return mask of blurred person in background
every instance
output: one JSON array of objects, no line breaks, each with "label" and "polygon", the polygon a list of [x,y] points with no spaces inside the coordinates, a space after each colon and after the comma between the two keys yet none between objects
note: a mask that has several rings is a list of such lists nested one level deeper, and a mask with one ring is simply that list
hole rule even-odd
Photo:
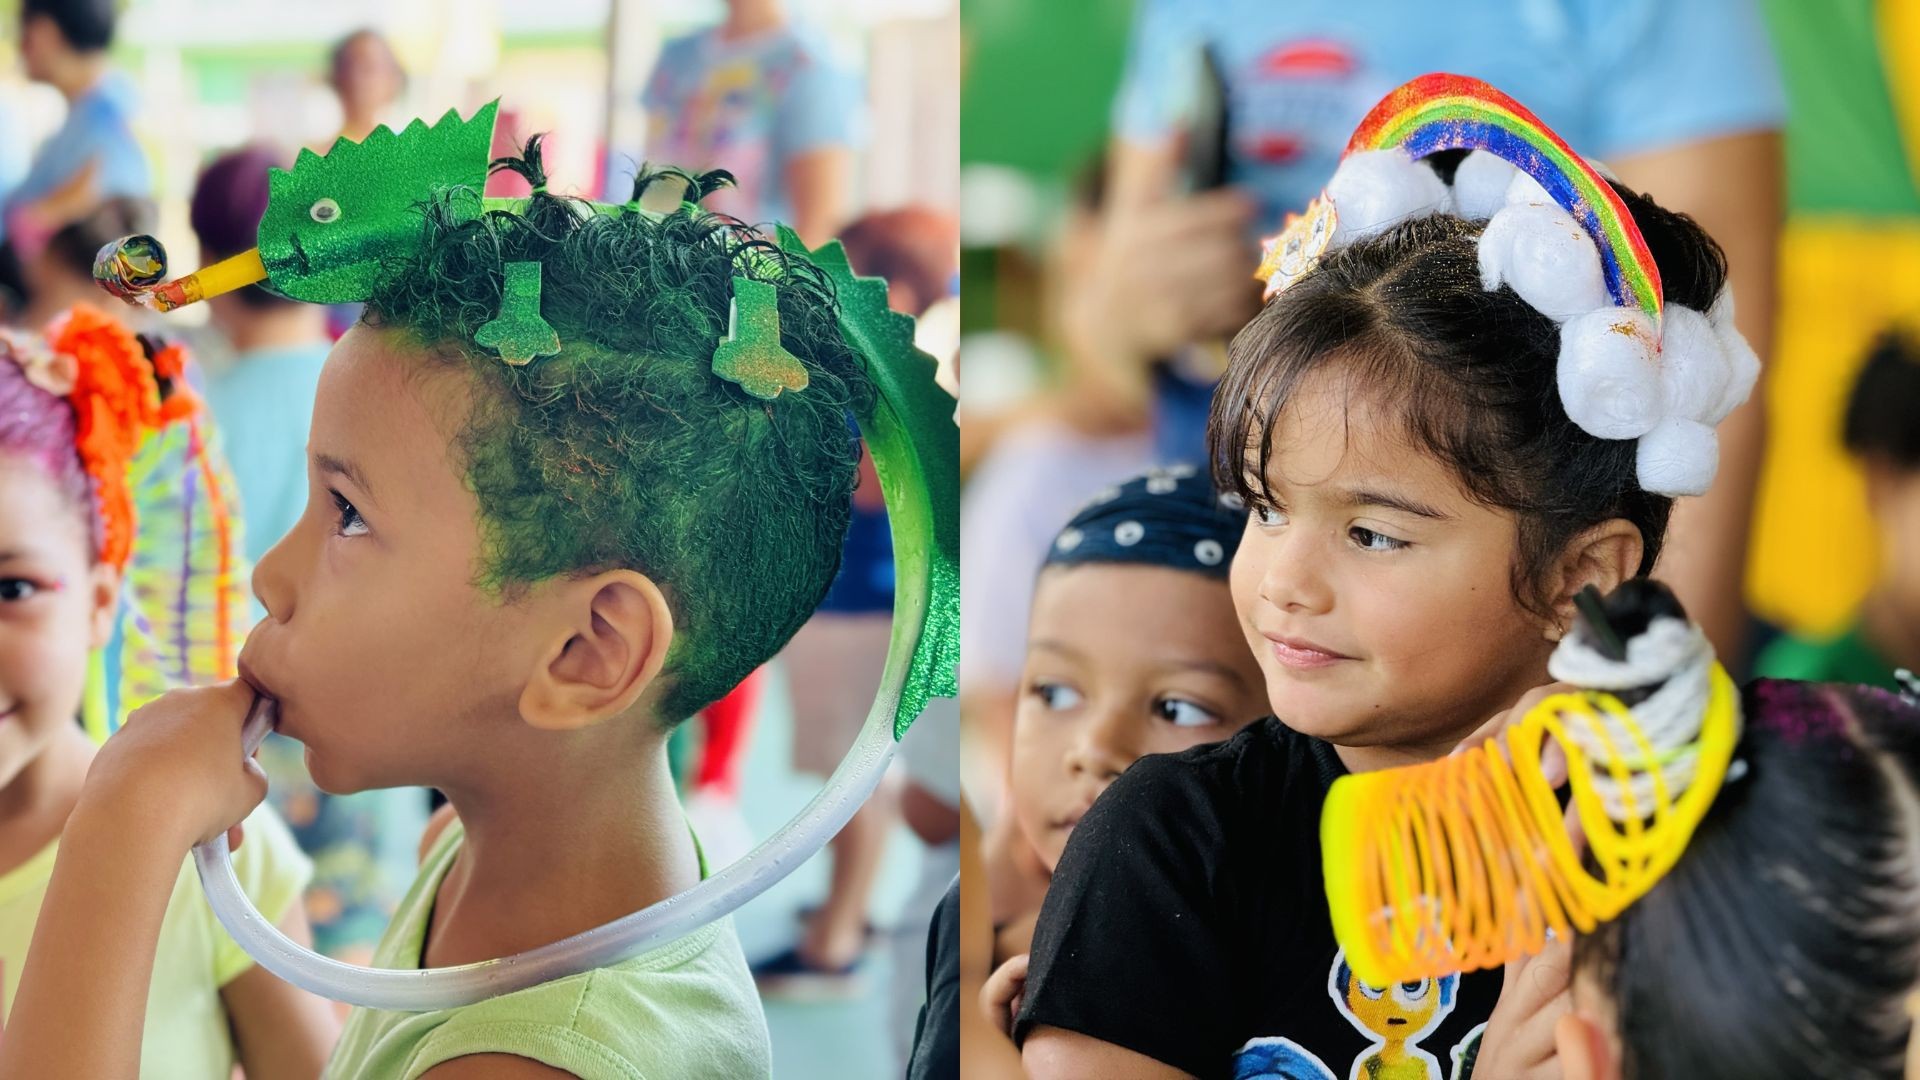
[{"label": "blurred person in background", "polygon": [[19,53],[27,78],[53,87],[66,99],[67,113],[61,126],[35,151],[24,175],[0,192],[0,290],[17,306],[32,289],[25,276],[52,234],[88,212],[103,199],[116,196],[146,197],[152,188],[148,164],[130,126],[138,103],[133,81],[111,66],[107,53],[116,26],[115,0],[20,0]]},{"label": "blurred person in background", "polygon": [[[319,373],[331,344],[322,307],[286,300],[254,284],[207,301],[209,324],[231,350],[231,361],[211,378],[207,396],[225,434],[243,499],[248,559],[254,562],[293,527],[307,503],[306,438]],[[189,217],[206,263],[252,249],[268,197],[268,168],[290,168],[291,157],[275,147],[255,145],[222,153],[202,170],[193,191]]]},{"label": "blurred person in background", "polygon": [[[1058,386],[1002,426],[972,472],[962,498],[962,655],[960,687],[972,757],[998,773],[1007,767],[1019,675],[1023,666],[1034,577],[1058,532],[1089,497],[1157,463],[1146,409],[1128,406],[1118,373],[1124,370],[1105,343],[1098,313],[1086,310],[1083,281],[1096,270],[1104,195],[1104,163],[1094,162],[1081,173],[1072,202],[1050,248],[1044,273],[1044,306],[1061,363]],[[974,796],[988,829],[1001,828],[997,792],[981,791]],[[996,903],[1006,905],[1012,897],[996,890]]]},{"label": "blurred person in background", "polygon": [[[396,107],[406,85],[406,73],[389,42],[377,30],[363,27],[340,39],[329,55],[327,82],[338,98],[342,112],[340,137],[360,142],[378,125],[397,120]],[[326,330],[330,337],[336,340],[359,320],[362,304],[330,304],[326,309]],[[496,142],[496,155],[511,155],[516,147]],[[312,147],[316,152],[325,153],[333,139]]]},{"label": "blurred person in background", "polygon": [[1867,501],[1882,550],[1878,576],[1850,623],[1840,634],[1823,637],[1785,635],[1768,644],[1756,661],[1756,672],[1765,677],[1875,685],[1900,691],[1895,669],[1920,670],[1920,421],[1920,343],[1910,330],[1887,331],[1875,344],[1847,403],[1843,426],[1843,443],[1865,472]]},{"label": "blurred person in background", "polygon": [[151,186],[148,164],[131,128],[138,97],[133,81],[112,66],[106,52],[113,39],[117,7],[113,0],[21,0],[19,52],[28,79],[52,86],[66,99],[68,110],[62,126],[39,148],[25,177],[9,194],[0,214],[0,235],[17,246],[24,266],[57,228],[78,217],[107,196],[148,196]]},{"label": "blurred person in background", "polygon": [[341,135],[356,142],[364,139],[377,125],[389,121],[406,84],[405,72],[391,46],[382,35],[370,28],[362,28],[348,35],[335,46],[330,57],[328,83],[339,99],[342,111]]},{"label": "blurred person in background", "polygon": [[[892,628],[894,567],[889,524],[871,457],[863,453],[840,571],[813,618],[797,632],[782,654],[793,702],[793,766],[797,772],[827,777],[852,744],[881,673]],[[957,775],[957,759],[938,754],[945,744],[957,745],[957,717],[931,706],[916,729],[915,749],[901,751],[914,775],[903,794],[884,784],[830,843],[832,865],[828,893],[819,906],[806,912],[799,943],[753,968],[763,994],[836,995],[857,992],[856,970],[873,936],[868,921],[870,897],[891,828],[900,817],[902,800],[912,812],[909,822],[925,844],[939,852],[958,835],[958,795],[940,774]],[[855,273],[887,280],[889,306],[916,318],[947,294],[958,264],[958,224],[949,216],[924,207],[873,213],[850,224],[840,236]],[[945,869],[928,869],[931,893],[910,904],[901,920],[923,947],[926,920],[958,864],[948,863]],[[892,1026],[900,1040],[911,1032],[913,1000],[908,1000]]]},{"label": "blurred person in background", "polygon": [[[307,436],[320,371],[331,345],[324,307],[287,300],[254,285],[208,300],[209,323],[231,348],[231,362],[211,377],[205,394],[220,426],[239,489],[247,559],[255,563],[299,522],[308,502]],[[427,793],[418,788],[378,789],[342,796],[320,792],[307,773],[301,744],[275,734],[264,743],[258,758],[270,781],[270,800],[316,865],[305,899],[316,948],[328,955],[363,963],[371,959],[373,949],[417,870],[417,846],[428,817]],[[223,153],[202,170],[192,195],[190,219],[206,263],[252,249],[268,200],[268,168],[291,166],[290,156],[274,147],[255,145]]]},{"label": "blurred person in background", "polygon": [[[77,303],[105,308],[107,299],[91,276],[93,263],[101,246],[134,233],[152,233],[158,220],[153,203],[144,197],[113,197],[104,200],[53,232],[27,264],[22,279],[27,292],[18,306],[9,312],[8,321],[22,328],[38,330]],[[114,313],[131,327],[142,330],[151,317],[149,312],[128,309],[125,315]]]},{"label": "blurred person in background", "polygon": [[[1783,177],[1780,137],[1786,111],[1767,33],[1753,0],[1702,0],[1681,4],[1641,0],[1473,0],[1447,5],[1417,5],[1379,0],[1322,0],[1280,6],[1245,0],[1141,0],[1116,108],[1105,229],[1069,309],[1097,336],[1111,369],[1112,399],[1152,419],[1166,460],[1195,459],[1216,368],[1203,344],[1224,341],[1255,312],[1259,293],[1250,279],[1259,235],[1277,232],[1285,214],[1304,207],[1331,173],[1356,123],[1384,92],[1426,71],[1450,71],[1483,79],[1523,102],[1573,145],[1589,150],[1628,185],[1696,218],[1725,248],[1738,298],[1738,327],[1765,359],[1771,338]],[[1741,588],[1763,437],[1762,392],[1722,427],[1721,474],[1712,494],[1680,503],[1661,571],[1724,656],[1739,657],[1746,624]]]},{"label": "blurred person in background", "polygon": [[727,15],[719,25],[665,43],[642,99],[649,116],[648,159],[698,172],[719,167],[734,174],[738,186],[710,196],[703,205],[754,224],[776,219],[790,224],[811,247],[823,243],[839,230],[851,208],[854,164],[863,121],[862,89],[857,79],[839,68],[819,35],[789,19],[780,0],[727,0]]},{"label": "blurred person in background", "polygon": [[1883,534],[1859,455],[1842,441],[1849,393],[1881,334],[1920,313],[1920,42],[1920,5],[1889,0],[1842,0],[1810,6],[1787,0],[1762,0],[1787,94],[1787,213],[1781,241],[1777,318],[1768,365],[1769,398],[1766,465],[1761,480],[1748,574],[1748,596],[1756,616],[1807,641],[1830,640],[1851,626],[1884,563],[1877,545]]},{"label": "blurred person in background", "polygon": [[20,104],[16,99],[17,86],[0,87],[0,205],[4,205],[8,196],[26,175],[32,159],[32,149]]}]

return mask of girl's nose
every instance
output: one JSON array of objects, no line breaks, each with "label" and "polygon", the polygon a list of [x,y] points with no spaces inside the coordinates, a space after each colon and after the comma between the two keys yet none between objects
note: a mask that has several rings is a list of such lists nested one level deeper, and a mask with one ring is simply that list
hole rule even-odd
[{"label": "girl's nose", "polygon": [[1310,535],[1301,530],[1277,539],[1264,553],[1267,557],[1260,581],[1259,594],[1263,600],[1280,609],[1308,614],[1324,613],[1332,606],[1332,593],[1324,572],[1326,553],[1316,548]]}]

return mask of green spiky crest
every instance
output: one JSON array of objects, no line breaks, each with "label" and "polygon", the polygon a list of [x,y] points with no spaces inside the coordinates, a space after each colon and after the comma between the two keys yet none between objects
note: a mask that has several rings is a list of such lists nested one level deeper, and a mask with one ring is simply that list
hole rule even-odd
[{"label": "green spiky crest", "polygon": [[433,190],[469,187],[477,197],[468,201],[474,214],[480,213],[479,193],[484,188],[498,100],[463,120],[452,108],[431,126],[418,118],[397,133],[382,124],[358,144],[341,137],[324,156],[302,149],[292,170],[269,170],[269,204],[257,234],[258,249],[269,276],[268,287],[290,298],[317,303],[361,302],[373,295],[383,263],[405,252],[418,234],[419,220],[413,208]]}]

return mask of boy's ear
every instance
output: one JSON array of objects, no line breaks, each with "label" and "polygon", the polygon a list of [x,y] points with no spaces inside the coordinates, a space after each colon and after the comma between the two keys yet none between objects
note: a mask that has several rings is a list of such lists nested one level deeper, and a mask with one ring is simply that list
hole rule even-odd
[{"label": "boy's ear", "polygon": [[1626,519],[1614,518],[1589,528],[1574,538],[1564,551],[1549,586],[1555,620],[1547,636],[1557,641],[1573,623],[1575,616],[1574,599],[1583,588],[1591,584],[1604,596],[1635,575],[1642,559],[1644,544],[1639,529]]},{"label": "boy's ear", "polygon": [[1618,1062],[1614,1061],[1609,1035],[1590,1019],[1575,1010],[1562,1015],[1555,1026],[1556,1055],[1563,1080],[1619,1080]]},{"label": "boy's ear", "polygon": [[90,649],[104,648],[112,638],[121,576],[119,569],[105,562],[96,562],[90,570],[85,583],[88,590]]},{"label": "boy's ear", "polygon": [[672,614],[662,590],[649,578],[631,570],[616,570],[560,585],[558,592],[542,602],[554,605],[556,620],[519,701],[522,718],[536,728],[559,731],[583,728],[620,715],[633,706],[661,674],[673,636]]}]

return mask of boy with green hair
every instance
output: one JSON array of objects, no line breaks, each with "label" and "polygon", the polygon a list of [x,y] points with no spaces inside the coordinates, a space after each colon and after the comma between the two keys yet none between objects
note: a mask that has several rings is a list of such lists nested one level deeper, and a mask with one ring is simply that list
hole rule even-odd
[{"label": "boy with green hair", "polygon": [[[811,258],[696,205],[725,174],[682,175],[693,201],[664,216],[639,210],[639,195],[664,174],[642,173],[625,208],[548,195],[536,138],[521,158],[495,162],[531,181],[530,200],[481,200],[478,183],[440,184],[423,201],[402,183],[362,183],[374,158],[398,173],[435,170],[436,137],[491,127],[491,105],[474,118],[375,134],[278,175],[254,265],[216,266],[158,290],[163,308],[263,272],[278,292],[318,302],[368,298],[367,317],[335,346],[321,377],[310,440],[307,514],[255,569],[254,587],[268,614],[241,654],[243,682],[170,696],[141,711],[105,748],[79,804],[53,887],[66,911],[33,945],[70,959],[22,992],[0,1061],[66,1076],[124,1068],[127,989],[152,961],[142,936],[157,858],[217,834],[261,793],[237,736],[255,691],[278,702],[280,731],[304,743],[313,779],[329,792],[421,784],[445,791],[459,818],[431,843],[416,881],[374,957],[375,967],[411,969],[489,961],[577,934],[689,889],[707,872],[675,798],[664,747],[670,730],[775,654],[818,604],[837,570],[859,450],[849,417],[898,414],[874,339],[847,332],[843,307],[859,302],[827,253]],[[770,1075],[767,1029],[731,923],[726,919],[628,960],[460,1008],[412,1014],[355,1009],[329,1068],[331,1077],[741,1077]],[[925,690],[950,691],[950,564],[942,564],[899,717],[910,721]],[[81,993],[99,1004],[104,1030],[63,1041],[61,1003]],[[919,407],[933,402],[931,361],[905,378]],[[947,549],[952,511],[933,506],[939,548]],[[937,501],[951,486],[921,477]],[[132,249],[123,268],[150,270]]]}]

